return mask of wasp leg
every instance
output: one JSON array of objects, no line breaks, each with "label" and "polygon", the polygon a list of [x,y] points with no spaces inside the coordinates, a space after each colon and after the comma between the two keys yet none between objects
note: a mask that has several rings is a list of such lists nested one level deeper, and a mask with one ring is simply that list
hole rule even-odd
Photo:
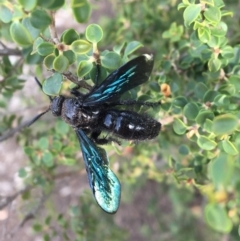
[{"label": "wasp leg", "polygon": [[80,87],[81,86],[76,86],[70,90],[70,93],[76,97],[81,97],[84,95],[78,90]]},{"label": "wasp leg", "polygon": [[91,140],[92,138],[96,144],[103,145],[109,144],[110,142],[114,142],[118,144],[119,145],[121,145],[121,142],[115,138],[111,137],[106,138],[108,137],[107,136],[103,138],[99,138],[100,134],[101,134],[101,130],[96,130],[92,132],[90,138],[91,136]]},{"label": "wasp leg", "polygon": [[132,106],[136,105],[145,106],[152,107],[153,109],[153,107],[161,105],[161,101],[157,102],[140,101],[135,100],[118,100],[120,101],[110,103],[106,106],[110,107],[120,105]]}]

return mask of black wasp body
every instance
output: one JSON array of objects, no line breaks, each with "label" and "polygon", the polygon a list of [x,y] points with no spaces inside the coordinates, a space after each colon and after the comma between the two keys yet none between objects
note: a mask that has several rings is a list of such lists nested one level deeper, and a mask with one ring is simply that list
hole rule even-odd
[{"label": "black wasp body", "polygon": [[94,141],[99,144],[107,144],[108,140],[106,139],[98,139],[97,137],[100,135],[101,131],[109,132],[118,137],[123,139],[136,140],[142,140],[151,139],[157,136],[160,130],[160,123],[149,117],[141,115],[135,112],[131,111],[121,110],[115,109],[106,105],[99,107],[95,111],[94,108],[88,109],[82,105],[78,98],[66,98],[62,96],[54,98],[50,107],[54,115],[59,116],[68,124],[72,126],[75,129],[84,129],[87,133],[91,132],[91,136]]},{"label": "black wasp body", "polygon": [[[120,100],[121,95],[127,91],[147,81],[152,70],[153,66],[153,58],[149,55],[143,55],[131,60],[113,72],[99,85],[94,86],[90,92],[84,95],[75,88],[70,92],[75,96],[71,98],[60,96],[51,99],[51,104],[49,108],[55,116],[61,117],[67,124],[71,125],[76,132],[81,148],[90,186],[92,190],[96,200],[101,208],[108,213],[115,213],[119,206],[121,191],[121,186],[119,181],[115,174],[110,169],[107,155],[104,149],[100,148],[97,144],[106,144],[112,141],[119,142],[116,138],[132,140],[142,140],[151,139],[157,136],[160,132],[161,124],[157,121],[147,116],[139,114],[133,111],[126,110],[122,110],[122,107],[137,105],[153,106],[160,103],[142,102],[134,100]],[[110,133],[110,137],[101,137],[102,132]]]},{"label": "black wasp body", "polygon": [[[104,149],[97,145],[106,144],[112,141],[119,143],[118,139],[139,140],[151,139],[157,136],[160,132],[161,124],[152,118],[126,109],[127,106],[138,105],[153,106],[160,103],[142,102],[134,100],[121,100],[120,97],[127,91],[147,81],[152,71],[153,65],[153,58],[149,55],[143,55],[131,60],[110,74],[100,85],[96,85],[85,95],[81,93],[75,88],[70,92],[75,96],[73,97],[58,96],[53,98],[50,97],[51,103],[49,109],[38,115],[21,127],[17,128],[16,132],[25,126],[29,126],[50,110],[53,115],[61,117],[66,123],[72,126],[76,133],[79,141],[83,156],[90,186],[97,202],[102,209],[109,213],[115,213],[119,207],[121,192],[121,186],[119,180],[109,167],[109,161],[106,153]],[[102,132],[108,133],[106,137],[101,137]],[[42,87],[39,81],[36,79],[41,88]],[[4,135],[0,141],[5,139]],[[10,132],[15,134],[15,131]]]},{"label": "black wasp body", "polygon": [[103,130],[123,139],[134,140],[141,140],[152,139],[158,135],[161,127],[161,124],[150,117],[142,115],[132,111],[122,110],[115,108],[120,105],[149,105],[151,106],[159,103],[149,103],[134,101],[119,101],[119,97],[125,92],[139,85],[147,80],[152,70],[153,64],[153,60],[151,56],[147,55],[143,55],[130,61],[109,75],[105,81],[99,86],[95,86],[88,94],[84,95],[75,90],[71,92],[75,95],[75,98],[67,98],[63,96],[55,97],[52,101],[50,108],[52,112],[55,116],[60,116],[64,121],[75,129],[79,128],[84,129],[87,133],[91,133],[91,138],[98,144],[108,144],[108,139],[99,139],[98,137]]}]

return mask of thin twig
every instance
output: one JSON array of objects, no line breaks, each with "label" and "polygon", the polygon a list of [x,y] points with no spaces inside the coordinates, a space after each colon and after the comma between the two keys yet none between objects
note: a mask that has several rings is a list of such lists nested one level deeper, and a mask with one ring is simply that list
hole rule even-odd
[{"label": "thin twig", "polygon": [[29,186],[21,190],[10,196],[5,197],[1,196],[0,197],[1,198],[0,205],[0,210],[1,210],[11,203],[20,195],[26,192],[27,191],[31,190],[33,187],[34,186]]},{"label": "thin twig", "polygon": [[92,86],[87,83],[83,80],[78,80],[78,77],[74,75],[69,71],[62,73],[64,77],[65,77],[74,83],[81,88],[84,88],[88,90],[92,89]]},{"label": "thin twig", "polygon": [[0,44],[3,48],[7,48],[7,46],[1,41],[0,40]]},{"label": "thin twig", "polygon": [[21,56],[22,55],[21,51],[17,49],[12,49],[6,48],[4,49],[0,49],[0,56],[8,56],[12,55],[17,56]]},{"label": "thin twig", "polygon": [[18,225],[11,231],[10,236],[12,239],[14,235],[24,226],[26,222],[30,220],[35,218],[37,213],[38,213],[45,202],[49,197],[51,193],[50,193],[47,195],[46,196],[43,192],[42,195],[42,196],[37,206],[29,211]]},{"label": "thin twig", "polygon": [[59,41],[55,25],[55,12],[51,11],[50,13],[52,20],[52,22],[49,26],[49,27],[51,38],[54,42],[55,43],[57,43],[58,45]]},{"label": "thin twig", "polygon": [[[79,80],[78,77],[73,74],[69,71],[65,71],[67,72],[63,72],[62,75],[69,80],[81,88],[86,88],[84,89],[91,90],[92,88],[92,86],[87,83],[83,80]],[[50,71],[54,73],[56,71],[54,69],[50,70]]]},{"label": "thin twig", "polygon": [[0,56],[4,56],[15,55],[22,55],[21,51],[17,49],[13,49],[9,48],[1,41],[0,40],[0,44],[3,48],[4,49],[0,49]]}]

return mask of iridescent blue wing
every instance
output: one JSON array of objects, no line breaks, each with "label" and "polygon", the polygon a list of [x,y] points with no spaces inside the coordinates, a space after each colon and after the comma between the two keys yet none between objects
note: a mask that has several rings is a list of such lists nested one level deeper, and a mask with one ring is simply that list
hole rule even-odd
[{"label": "iridescent blue wing", "polygon": [[119,207],[121,191],[121,186],[119,181],[115,174],[110,170],[107,156],[105,150],[96,146],[94,142],[90,140],[86,134],[81,129],[77,129],[76,133],[78,137],[84,160],[88,177],[89,183],[96,200],[100,207],[105,211],[109,213],[115,213]]},{"label": "iridescent blue wing", "polygon": [[136,58],[131,60],[121,67],[110,74],[100,85],[95,87],[91,92],[84,96],[83,101],[83,106],[95,106],[103,104],[103,103],[117,101],[123,93],[147,81],[151,73],[153,66],[153,56],[145,54]]}]

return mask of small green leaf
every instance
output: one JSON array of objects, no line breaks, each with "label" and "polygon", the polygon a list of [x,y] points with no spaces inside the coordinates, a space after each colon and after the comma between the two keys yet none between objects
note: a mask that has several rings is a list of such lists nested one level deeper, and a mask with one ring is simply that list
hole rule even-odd
[{"label": "small green leaf", "polygon": [[56,122],[55,128],[56,132],[62,135],[66,135],[69,131],[70,128],[69,125],[64,122],[60,120]]},{"label": "small green leaf", "polygon": [[20,170],[19,168],[18,175],[20,178],[25,178],[27,175],[27,170],[26,172],[25,168],[21,168]]},{"label": "small green leaf", "polygon": [[101,65],[99,66],[100,68],[100,76],[98,73],[98,83],[95,81],[97,81],[96,77],[97,71],[96,65],[93,65],[93,68],[91,70],[89,74],[90,78],[95,84],[99,84],[100,83],[104,80],[105,80],[107,76],[107,72],[105,68]]},{"label": "small green leaf", "polygon": [[76,57],[73,51],[71,50],[66,50],[68,51],[64,51],[63,54],[68,60],[69,61],[69,65],[73,64],[76,60]]},{"label": "small green leaf", "polygon": [[209,29],[205,28],[198,28],[198,36],[200,41],[204,43],[208,43],[211,39],[211,33]]},{"label": "small green leaf", "polygon": [[40,148],[41,150],[45,150],[48,149],[49,143],[49,142],[48,138],[44,137],[41,137],[38,141],[37,145],[39,149]]},{"label": "small green leaf", "polygon": [[212,131],[217,135],[221,135],[228,134],[232,132],[237,128],[238,120],[237,116],[230,114],[226,114],[218,116],[213,120],[213,122]]},{"label": "small green leaf", "polygon": [[34,9],[37,5],[37,0],[30,0],[32,1],[26,0],[18,0],[19,4],[21,4],[25,11],[30,11]]},{"label": "small green leaf", "polygon": [[36,40],[38,37],[40,33],[40,30],[36,28],[35,29],[32,25],[29,17],[25,18],[24,18],[22,22],[22,23],[26,28],[30,34],[32,38],[32,39]]},{"label": "small green leaf", "polygon": [[194,120],[197,116],[199,112],[199,108],[197,104],[195,103],[189,103],[185,105],[183,111],[185,117],[190,120]]},{"label": "small green leaf", "polygon": [[182,0],[182,3],[185,4],[185,7],[189,5],[190,5],[190,4],[189,0]]},{"label": "small green leaf", "polygon": [[44,42],[40,44],[39,44],[37,48],[37,51],[40,55],[45,56],[52,54],[55,48],[54,44],[53,44],[49,42]]},{"label": "small green leaf", "polygon": [[205,95],[208,90],[208,88],[204,83],[200,82],[196,84],[194,90],[194,92],[197,97],[202,99],[204,95]]},{"label": "small green leaf", "polygon": [[222,94],[217,95],[214,99],[214,102],[216,106],[229,106],[230,102],[229,96]]},{"label": "small green leaf", "polygon": [[78,23],[82,23],[87,22],[90,16],[91,12],[91,7],[89,3],[85,0],[71,0],[71,6],[73,13],[73,14],[75,18]]},{"label": "small green leaf", "polygon": [[78,66],[77,71],[77,73],[78,77],[82,78],[83,77],[89,73],[93,67],[93,64],[91,62],[87,61],[81,61]]},{"label": "small green leaf", "polygon": [[42,159],[45,166],[50,167],[52,167],[54,165],[53,156],[51,152],[47,151],[45,152],[44,153]]},{"label": "small green leaf", "polygon": [[59,73],[54,73],[53,75],[46,79],[43,83],[43,92],[48,95],[51,96],[58,96],[61,89],[61,87],[63,79],[62,75]]},{"label": "small green leaf", "polygon": [[223,148],[226,153],[232,155],[237,155],[239,153],[237,149],[233,143],[228,140],[223,140],[222,143]]},{"label": "small green leaf", "polygon": [[123,48],[125,44],[124,40],[121,44],[117,45],[116,44],[113,48],[113,51],[120,55]]},{"label": "small green leaf", "polygon": [[163,32],[162,37],[168,39],[169,39],[170,42],[178,42],[180,40],[183,33],[183,26],[177,26],[176,22],[173,22],[170,27],[170,29]]},{"label": "small green leaf", "polygon": [[214,72],[218,71],[221,67],[221,60],[220,60],[217,58],[211,58],[208,62],[208,66],[210,71],[213,72]]},{"label": "small green leaf", "polygon": [[208,225],[213,229],[219,232],[229,233],[232,230],[233,226],[231,219],[229,218],[227,213],[225,209],[219,205],[217,204],[212,204],[210,203],[205,207],[204,214],[205,219]]},{"label": "small green leaf", "polygon": [[64,31],[61,37],[61,41],[65,43],[66,45],[70,45],[75,41],[79,39],[79,34],[73,29],[68,29]]},{"label": "small green leaf", "polygon": [[225,47],[221,49],[221,54],[224,58],[231,59],[234,57],[234,51],[232,47],[230,46],[225,46]]},{"label": "small green leaf", "polygon": [[12,20],[19,20],[19,21],[25,17],[26,17],[26,13],[24,13],[24,9],[22,9],[22,7],[18,4],[13,4],[12,7],[13,5],[13,10],[12,15],[13,13]]},{"label": "small green leaf", "polygon": [[214,115],[211,111],[207,110],[202,110],[204,111],[199,112],[198,117],[197,115],[196,119],[197,124],[201,125],[202,127],[207,119],[212,120],[213,120],[214,116]]},{"label": "small green leaf", "polygon": [[178,134],[178,135],[182,135],[185,134],[185,133],[187,129],[187,127],[180,119],[176,118],[174,119],[173,128],[174,132]]},{"label": "small green leaf", "polygon": [[35,39],[33,46],[33,48],[31,54],[33,54],[37,52],[37,48],[40,44],[44,42],[44,40],[42,38],[38,37],[39,38]]},{"label": "small green leaf", "polygon": [[52,145],[52,150],[59,152],[60,152],[63,146],[62,142],[61,142],[57,140],[53,140]]},{"label": "small green leaf", "polygon": [[213,183],[216,188],[226,187],[232,182],[232,178],[234,170],[234,161],[232,157],[224,152],[220,152],[218,156],[213,159],[209,166],[209,175],[212,180]]},{"label": "small green leaf", "polygon": [[102,66],[108,69],[113,70],[117,69],[121,65],[122,61],[120,56],[116,53],[114,52],[110,52],[105,55],[106,56],[101,56],[101,62]]},{"label": "small green leaf", "polygon": [[53,64],[55,57],[55,55],[53,54],[51,54],[45,57],[43,62],[47,69],[53,69]]},{"label": "small green leaf", "polygon": [[45,10],[35,9],[31,14],[31,15],[30,19],[32,26],[38,29],[44,29],[46,28],[51,24],[52,20],[50,16],[49,16]]},{"label": "small green leaf", "polygon": [[[228,16],[233,17],[233,12],[225,10],[222,10],[221,12],[222,18],[224,16]],[[218,0],[218,1],[219,1],[220,0]],[[224,5],[224,4],[223,3],[223,5]]]},{"label": "small green leaf", "polygon": [[152,82],[154,81],[150,82],[148,83],[150,84],[148,84],[151,90],[158,93],[161,91],[160,88],[159,84],[156,82]]},{"label": "small green leaf", "polygon": [[219,8],[212,6],[210,7],[204,11],[204,15],[207,20],[213,23],[219,23],[221,19],[221,12]]},{"label": "small green leaf", "polygon": [[12,13],[10,9],[3,5],[0,5],[0,19],[3,23],[7,23],[11,22],[12,18]]},{"label": "small green leaf", "polygon": [[32,227],[35,232],[38,232],[42,231],[43,228],[41,224],[37,224],[37,223],[32,226]]},{"label": "small green leaf", "polygon": [[204,102],[213,102],[215,98],[219,93],[216,91],[212,90],[208,90],[205,94],[203,98]]},{"label": "small green leaf", "polygon": [[72,146],[68,146],[64,147],[62,151],[63,151],[64,155],[72,155],[72,154],[74,151],[74,147]]},{"label": "small green leaf", "polygon": [[72,166],[76,164],[76,159],[72,158],[66,158],[62,160],[62,163],[65,165]]},{"label": "small green leaf", "polygon": [[192,23],[199,17],[201,10],[201,5],[199,4],[192,4],[188,6],[184,11],[183,17],[184,17],[185,24],[188,26]]},{"label": "small green leaf", "polygon": [[31,147],[26,147],[25,146],[24,151],[28,156],[34,156],[35,154],[35,150]]},{"label": "small green leaf", "polygon": [[69,62],[67,58],[63,55],[62,54],[58,56],[54,59],[53,64],[53,68],[57,71],[62,73],[67,70],[68,66],[69,66]]},{"label": "small green leaf", "polygon": [[220,9],[224,7],[225,5],[224,1],[222,0],[213,0],[214,2],[213,6],[214,4],[216,8],[217,7]]},{"label": "small green leaf", "polygon": [[43,8],[48,8],[48,6],[52,6],[50,5],[54,4],[55,1],[58,1],[56,0],[38,0],[37,4],[39,4],[37,5]]},{"label": "small green leaf", "polygon": [[204,150],[213,150],[217,145],[217,143],[215,141],[211,140],[205,136],[199,136],[198,141],[197,139],[197,143],[201,149],[202,148]]},{"label": "small green leaf", "polygon": [[92,24],[87,27],[85,35],[87,40],[90,42],[95,43],[99,43],[97,42],[101,41],[102,37],[103,37],[103,33],[102,29],[99,25],[95,24]]},{"label": "small green leaf", "polygon": [[128,56],[141,47],[143,47],[143,44],[137,41],[132,41],[128,43],[125,49],[124,54],[125,57]]},{"label": "small green leaf", "polygon": [[177,10],[179,11],[181,9],[186,7],[187,6],[183,3],[179,3],[181,4],[178,4],[178,6]]},{"label": "small green leaf", "polygon": [[228,28],[227,24],[223,22],[221,22],[219,23],[215,26],[211,28],[211,34],[217,37],[224,37],[226,35]]},{"label": "small green leaf", "polygon": [[25,47],[33,44],[33,40],[30,34],[26,28],[22,23],[18,22],[13,22],[10,27],[10,33],[14,41],[18,44]]},{"label": "small green leaf", "polygon": [[85,40],[78,40],[74,41],[71,45],[71,49],[74,53],[78,54],[82,55],[80,54],[85,54],[89,52],[92,48],[92,44]]},{"label": "small green leaf", "polygon": [[179,96],[175,98],[172,102],[173,105],[183,108],[188,102],[187,98],[184,96]]},{"label": "small green leaf", "polygon": [[[50,1],[49,4],[47,4],[46,8],[50,10],[57,10],[61,8],[64,4],[65,2],[65,0],[53,0],[55,1]],[[41,1],[43,0],[39,0]]]},{"label": "small green leaf", "polygon": [[21,196],[23,200],[30,200],[31,196],[31,194],[30,190],[23,192]]},{"label": "small green leaf", "polygon": [[229,82],[234,86],[236,90],[240,90],[240,76],[238,75],[231,75],[229,79]]},{"label": "small green leaf", "polygon": [[214,122],[210,121],[212,120],[206,119],[203,125],[204,130],[208,132],[209,133],[213,132],[212,131],[212,123]]},{"label": "small green leaf", "polygon": [[182,155],[188,155],[190,152],[189,147],[186,145],[180,145],[179,149],[179,153]]}]

